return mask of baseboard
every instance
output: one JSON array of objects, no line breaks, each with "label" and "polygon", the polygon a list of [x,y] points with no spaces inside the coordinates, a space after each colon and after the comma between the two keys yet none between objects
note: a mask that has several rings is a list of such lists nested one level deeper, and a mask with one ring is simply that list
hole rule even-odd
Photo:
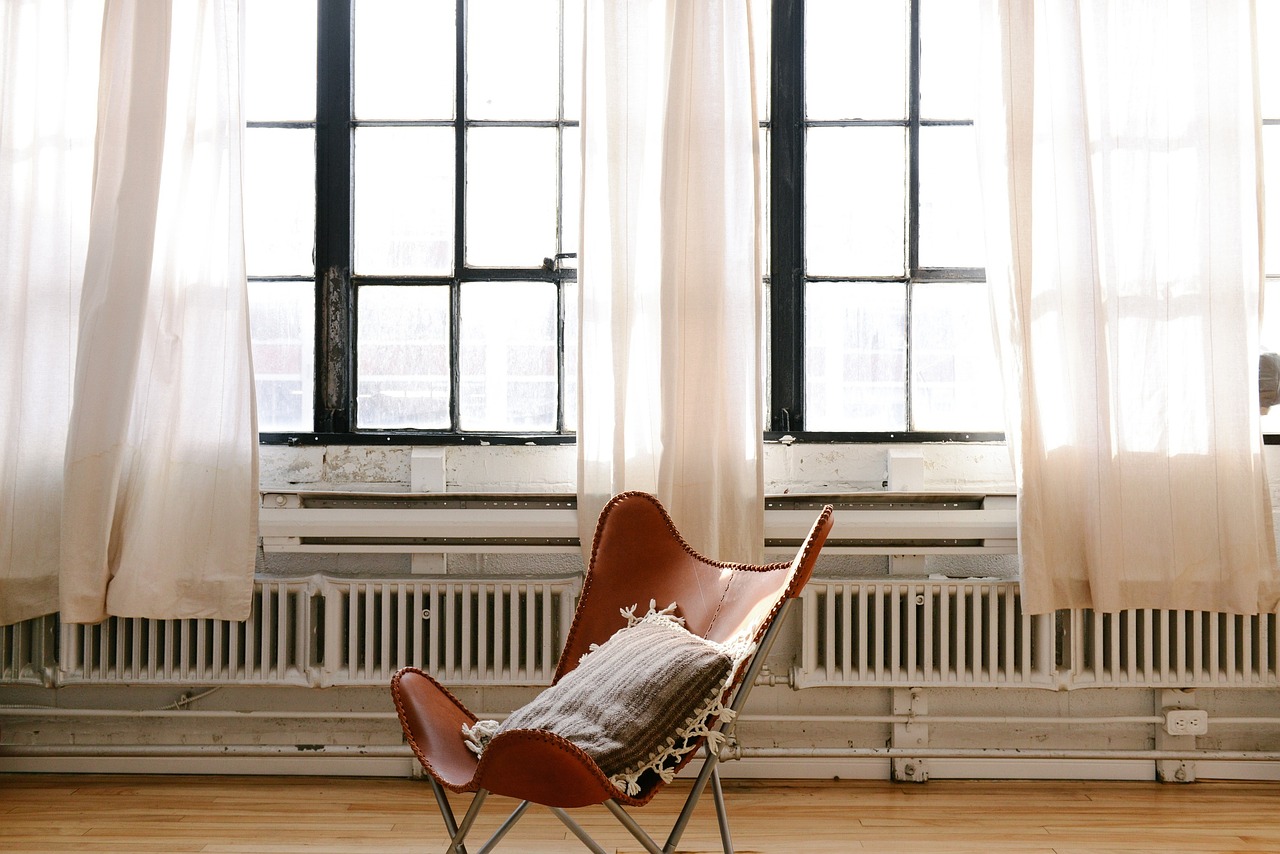
[{"label": "baseboard", "polygon": [[125,756],[81,757],[0,757],[0,773],[113,774],[287,776],[336,776],[411,777],[418,762],[409,758],[306,755],[295,757],[232,756],[152,757]]},{"label": "baseboard", "polygon": [[[310,753],[298,756],[118,756],[72,757],[46,756],[0,756],[0,773],[117,774],[171,774],[271,776],[345,776],[400,777],[420,776],[417,762],[410,757],[338,756]],[[1155,779],[1154,762],[1138,760],[1052,760],[1012,759],[935,759],[925,760],[929,779],[1046,780],[1086,780],[1111,781]],[[721,763],[721,778],[732,780],[890,780],[890,760],[877,758],[801,757],[757,757]],[[1201,761],[1194,763],[1196,780],[1280,781],[1280,762],[1250,761]],[[684,770],[680,778],[693,777],[700,766],[696,761]]]},{"label": "baseboard", "polygon": [[[855,780],[859,779],[882,780],[889,779],[891,761],[887,759],[823,757],[805,758],[776,758],[756,757],[720,763],[720,776],[724,779],[742,779]],[[694,776],[700,767],[700,763],[691,763],[680,776]]]},{"label": "baseboard", "polygon": [[1260,761],[1196,761],[1195,766],[1197,780],[1274,781],[1280,781],[1280,762]]}]

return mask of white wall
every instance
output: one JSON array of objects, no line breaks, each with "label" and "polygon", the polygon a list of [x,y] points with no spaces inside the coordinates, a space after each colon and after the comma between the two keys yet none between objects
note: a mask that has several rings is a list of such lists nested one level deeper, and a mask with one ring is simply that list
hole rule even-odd
[{"label": "white wall", "polygon": [[[1213,723],[1206,737],[1171,739],[1157,723],[1172,695],[1154,688],[1088,688],[1060,691],[1031,688],[933,688],[914,694],[904,688],[791,688],[782,684],[757,688],[739,731],[747,753],[773,753],[726,765],[726,773],[749,776],[879,777],[891,774],[890,759],[864,754],[887,745],[919,744],[921,750],[993,751],[989,758],[941,757],[898,763],[899,778],[965,777],[1153,778],[1158,764],[1148,757],[1100,759],[1158,748],[1211,750],[1221,757],[1249,750],[1280,758],[1280,689],[1200,688],[1176,702],[1209,711]],[[5,704],[58,707],[61,713],[17,715],[10,708],[0,720],[0,770],[408,774],[415,767],[404,756],[398,726],[384,689],[225,687],[195,701],[189,708],[228,716],[196,718],[174,708],[157,717],[139,718],[136,712],[171,707],[184,691],[154,686],[22,686],[6,692]],[[415,473],[412,447],[301,447],[263,446],[261,468],[263,489],[406,491],[423,477],[421,458]],[[572,446],[453,446],[436,449],[445,489],[452,492],[574,493],[575,450]],[[890,446],[771,444],[766,447],[766,490],[771,493],[883,491]],[[995,444],[923,444],[903,447],[920,451],[926,492],[1013,492],[1012,473],[1006,447]],[[407,555],[299,555],[261,554],[259,572],[268,576],[339,576],[402,577],[409,569]],[[561,575],[581,570],[576,555],[450,555],[449,574],[514,576]],[[1227,760],[1171,762],[1162,767],[1169,776],[1280,779],[1280,762]],[[933,560],[925,572],[982,577],[1017,577],[1016,558]],[[500,714],[523,702],[531,688],[460,688],[460,698],[478,712]],[[825,556],[817,572],[827,577],[887,574],[886,558]],[[798,633],[785,636],[768,663],[773,673],[785,675],[796,657]],[[147,745],[189,745],[198,756],[144,755]],[[913,705],[920,715],[914,730],[882,720]],[[40,750],[71,743],[97,756],[41,755]],[[1269,469],[1280,474],[1280,449],[1267,448]],[[1272,476],[1273,501],[1280,505],[1280,477]],[[1015,758],[1017,751],[1045,754],[1037,759]],[[1053,750],[1067,751],[1065,758],[1044,758]],[[91,716],[75,713],[76,708],[98,710]],[[956,722],[977,715],[982,723]]]}]

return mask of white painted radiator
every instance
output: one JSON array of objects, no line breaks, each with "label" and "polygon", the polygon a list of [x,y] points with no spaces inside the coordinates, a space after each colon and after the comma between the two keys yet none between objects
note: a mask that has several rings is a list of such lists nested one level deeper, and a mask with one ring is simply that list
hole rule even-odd
[{"label": "white painted radiator", "polygon": [[0,627],[0,684],[48,684],[52,678],[50,670],[56,659],[58,620],[51,615]]},{"label": "white painted radiator", "polygon": [[0,629],[0,683],[58,685],[91,684],[255,685],[286,686],[385,685],[401,666],[419,666],[450,685],[549,685],[571,620],[581,582],[577,578],[538,580],[338,580],[313,578],[287,581],[259,580],[255,585],[251,614],[245,622],[205,619],[159,620],[113,617],[94,625],[59,624],[55,616],[43,617]]},{"label": "white painted radiator", "polygon": [[94,625],[62,624],[56,682],[60,684],[111,683],[312,685],[312,671],[321,654],[311,629],[316,607],[312,585],[305,581],[260,581],[255,586],[249,618],[243,622],[208,619],[161,620],[114,617]]},{"label": "white painted radiator", "polygon": [[1070,680],[1073,685],[1106,687],[1157,686],[1178,688],[1280,686],[1280,634],[1275,613],[1248,616],[1198,611],[1169,611],[1142,609],[1110,613],[1087,611],[1069,611]]},{"label": "white painted radiator", "polygon": [[403,666],[419,666],[446,684],[549,685],[576,606],[578,583],[576,579],[547,580],[475,580],[326,582],[325,589],[325,636],[333,639],[326,662],[325,683],[349,685],[384,684]]},{"label": "white painted radiator", "polygon": [[1036,616],[1022,614],[1018,581],[896,580],[811,581],[803,594],[801,660],[793,676],[796,686],[977,687],[1021,686],[1050,688],[1117,687],[1272,687],[1280,685],[1280,637],[1276,614],[1241,616],[1213,612],[1135,610],[1105,614],[1083,609]]},{"label": "white painted radiator", "polygon": [[1035,617],[1022,614],[1018,582],[947,580],[859,581],[814,581],[802,593],[802,657],[794,679],[799,687],[827,685],[930,686],[1054,686],[1054,615]]}]

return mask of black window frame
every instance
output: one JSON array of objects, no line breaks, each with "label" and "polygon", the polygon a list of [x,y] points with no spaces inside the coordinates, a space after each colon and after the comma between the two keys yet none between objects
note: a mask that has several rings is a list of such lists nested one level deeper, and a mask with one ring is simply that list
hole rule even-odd
[{"label": "black window frame", "polygon": [[[488,122],[468,120],[465,114],[467,0],[456,0],[456,113],[452,122],[364,122],[355,120],[353,105],[353,0],[318,0],[316,155],[314,431],[260,432],[262,444],[309,445],[342,444],[521,444],[550,445],[575,443],[573,425],[565,424],[565,283],[576,282],[576,270],[560,256],[547,259],[541,268],[473,268],[465,265],[465,128],[492,124],[543,126],[548,122]],[[768,411],[764,433],[765,441],[854,443],[1003,442],[1000,432],[943,432],[910,430],[863,432],[807,431],[804,422],[804,284],[826,278],[806,276],[804,265],[804,183],[806,127],[834,123],[806,121],[804,87],[804,0],[771,0],[770,120],[761,123],[769,135],[770,273],[767,279],[770,318]],[[455,264],[450,277],[353,275],[352,186],[354,133],[358,126],[451,124],[455,130]],[[459,430],[459,294],[467,281],[530,281],[554,283],[558,291],[557,330],[558,390],[557,431],[548,433],[478,432]],[[450,430],[358,430],[356,426],[357,292],[361,285],[437,285],[451,288],[450,379]],[[954,280],[983,281],[982,269],[939,269],[918,267],[919,136],[922,125],[972,123],[921,121],[919,106],[920,0],[910,0],[909,110],[907,120],[895,124],[907,128],[907,275],[885,279],[905,285],[907,350],[904,387],[908,428],[911,422],[911,290],[914,283]],[[562,120],[550,123],[568,127],[579,122]],[[278,276],[253,279],[281,281]]]}]

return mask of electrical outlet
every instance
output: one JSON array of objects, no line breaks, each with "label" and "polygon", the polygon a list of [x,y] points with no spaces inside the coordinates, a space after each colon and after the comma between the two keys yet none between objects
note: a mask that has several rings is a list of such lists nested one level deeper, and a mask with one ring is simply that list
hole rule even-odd
[{"label": "electrical outlet", "polygon": [[1207,711],[1195,709],[1173,708],[1164,709],[1165,717],[1165,731],[1171,735],[1193,736],[1207,734],[1209,717]]}]

